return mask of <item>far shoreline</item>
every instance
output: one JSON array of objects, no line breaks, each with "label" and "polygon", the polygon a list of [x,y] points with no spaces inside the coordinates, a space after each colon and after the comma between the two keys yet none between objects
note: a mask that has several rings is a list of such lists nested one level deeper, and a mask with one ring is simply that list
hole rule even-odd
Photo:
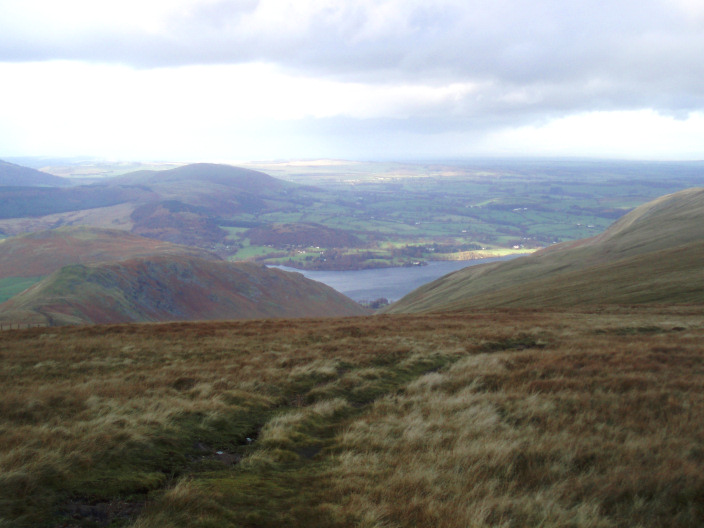
[{"label": "far shoreline", "polygon": [[283,268],[300,272],[306,271],[311,272],[336,272],[359,271],[387,269],[402,269],[427,266],[432,263],[445,262],[471,262],[482,261],[490,259],[500,259],[517,257],[529,255],[544,248],[536,248],[528,251],[512,251],[462,252],[463,256],[469,253],[477,255],[469,258],[453,257],[461,254],[446,254],[447,258],[419,259],[410,261],[402,265],[393,264],[393,263],[386,264],[382,262],[370,262],[369,265],[353,267],[349,267],[345,266],[335,267],[333,261],[323,266],[309,267],[299,267],[297,261],[280,263],[259,262],[268,267]]},{"label": "far shoreline", "polygon": [[301,273],[307,278],[327,285],[356,301],[362,303],[385,299],[389,302],[394,302],[416,289],[443,276],[467,267],[517,258],[526,254],[462,261],[436,260],[430,261],[424,266],[396,267],[384,267],[356,270],[303,270],[281,265],[267,265],[267,267],[279,269],[286,272]]}]

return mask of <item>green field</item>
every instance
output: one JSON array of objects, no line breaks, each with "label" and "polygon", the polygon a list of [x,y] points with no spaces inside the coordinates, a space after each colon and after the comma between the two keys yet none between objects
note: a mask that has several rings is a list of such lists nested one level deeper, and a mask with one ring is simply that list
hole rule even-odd
[{"label": "green field", "polygon": [[12,297],[28,288],[42,279],[42,277],[12,277],[8,278],[0,279],[0,303],[4,302]]},{"label": "green field", "polygon": [[[161,204],[125,209],[125,222],[135,222],[133,232],[212,250],[231,260],[256,260],[266,263],[289,261],[300,268],[357,269],[384,261],[388,266],[432,259],[437,254],[458,256],[472,250],[494,251],[517,248],[526,253],[555,243],[597,235],[625,213],[655,197],[704,184],[704,162],[638,162],[523,159],[420,163],[321,161],[244,164],[262,172],[241,187],[224,185],[212,175],[230,170],[230,182],[238,181],[240,168],[213,165],[184,167],[163,177],[179,178],[165,185],[155,173],[120,180],[112,186],[89,186],[55,190],[31,189],[7,197],[0,207],[7,219],[73,210],[78,206],[102,207],[115,203],[141,203],[146,199],[141,178],[150,177],[149,189],[160,196]],[[79,175],[124,173],[126,166],[90,165],[76,165]],[[320,240],[300,236],[291,226],[322,230]],[[291,238],[262,237],[262,229],[291,231]],[[0,229],[14,229],[12,220],[3,225],[0,218]],[[308,254],[308,248],[318,249],[327,255]],[[388,251],[391,243],[398,251]]]},{"label": "green field", "polygon": [[227,228],[229,240],[239,247],[232,259],[254,259],[273,264],[287,263],[301,268],[347,269],[383,265],[400,265],[440,258],[460,258],[472,250],[501,253],[507,250],[526,253],[555,243],[594,236],[601,232],[629,210],[658,196],[704,183],[701,168],[696,164],[648,164],[612,162],[591,163],[546,161],[521,163],[517,161],[448,165],[332,162],[326,164],[264,164],[251,166],[278,178],[314,186],[293,211],[291,207],[250,216],[248,220],[261,225],[314,224],[348,232],[365,241],[364,250],[373,254],[366,257],[354,248],[317,244],[315,250],[328,253],[319,257],[311,249],[294,242],[255,247],[249,245],[246,228]]}]

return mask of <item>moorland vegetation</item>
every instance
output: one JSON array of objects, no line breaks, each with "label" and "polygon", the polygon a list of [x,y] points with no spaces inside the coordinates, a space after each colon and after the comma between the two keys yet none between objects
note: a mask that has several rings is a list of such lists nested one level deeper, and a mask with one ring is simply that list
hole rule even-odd
[{"label": "moorland vegetation", "polygon": [[0,404],[0,524],[7,526],[78,526],[188,527],[236,526],[379,527],[457,526],[696,527],[704,516],[704,425],[700,419],[704,411],[704,310],[701,305],[598,307],[587,309],[511,309],[447,315],[393,315],[355,318],[66,327],[5,331],[0,342],[0,375],[5,392]]}]

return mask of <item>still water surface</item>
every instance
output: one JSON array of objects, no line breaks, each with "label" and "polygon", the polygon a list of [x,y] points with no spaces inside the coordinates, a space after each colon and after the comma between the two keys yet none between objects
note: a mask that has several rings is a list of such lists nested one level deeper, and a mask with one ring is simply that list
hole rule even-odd
[{"label": "still water surface", "polygon": [[272,266],[287,271],[298,272],[309,278],[326,284],[356,301],[369,301],[383,297],[392,302],[397,300],[417,288],[442,276],[466,267],[484,263],[510,259],[516,257],[491,258],[468,261],[431,261],[425,266],[401,267],[361,270],[339,271],[318,271],[300,270],[283,266]]}]

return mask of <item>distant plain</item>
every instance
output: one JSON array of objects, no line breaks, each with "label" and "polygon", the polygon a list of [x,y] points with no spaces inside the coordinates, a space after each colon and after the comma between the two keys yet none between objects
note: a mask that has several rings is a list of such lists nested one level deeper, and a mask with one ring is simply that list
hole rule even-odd
[{"label": "distant plain", "polygon": [[[526,252],[558,242],[596,235],[630,209],[663,194],[704,184],[703,163],[554,160],[486,160],[422,163],[366,163],[327,160],[290,163],[252,163],[244,165],[289,183],[285,186],[261,188],[246,187],[246,197],[225,203],[228,190],[206,179],[175,184],[170,172],[142,173],[151,179],[139,189],[131,171],[146,169],[174,169],[170,164],[115,164],[92,162],[36,166],[62,176],[81,176],[73,182],[95,184],[80,189],[85,210],[66,201],[77,189],[56,191],[51,200],[30,194],[14,195],[3,210],[0,232],[11,235],[69,224],[117,228],[213,250],[232,260],[250,260],[299,268],[336,270],[409,265],[419,261],[492,257]],[[190,222],[188,234],[174,227]],[[146,200],[160,206],[139,206]],[[57,211],[47,211],[47,203]]]}]

